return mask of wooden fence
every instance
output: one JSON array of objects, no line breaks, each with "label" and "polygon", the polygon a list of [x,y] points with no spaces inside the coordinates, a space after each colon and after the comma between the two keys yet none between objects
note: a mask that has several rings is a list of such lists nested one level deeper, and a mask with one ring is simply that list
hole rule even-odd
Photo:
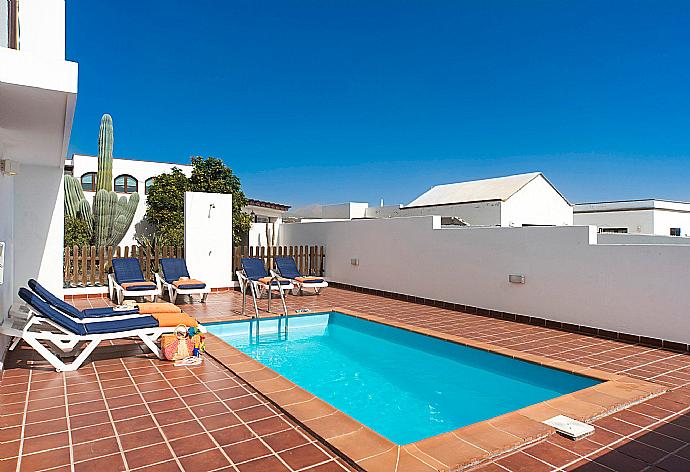
[{"label": "wooden fence", "polygon": [[138,258],[143,272],[147,280],[153,280],[153,273],[158,271],[159,259],[163,257],[177,257],[184,258],[184,252],[183,247],[166,246],[154,248],[135,245],[131,246],[106,247],[84,246],[65,247],[63,261],[63,279],[65,287],[75,287],[102,286],[107,285],[107,275],[110,269],[112,259],[132,257]]},{"label": "wooden fence", "polygon": [[296,246],[275,246],[271,247],[255,246],[248,246],[236,247],[234,251],[233,264],[233,272],[241,269],[240,259],[244,257],[250,257],[262,259],[267,269],[268,270],[274,267],[274,257],[290,256],[295,259],[298,269],[303,275],[324,276],[325,251],[323,246],[319,246],[295,245]]},{"label": "wooden fence", "polygon": [[[106,247],[84,246],[64,247],[63,277],[64,287],[86,287],[103,286],[107,285],[107,275],[110,269],[112,258],[131,257],[138,258],[143,272],[147,280],[153,280],[153,273],[159,270],[159,259],[165,257],[175,257],[184,258],[184,247],[164,246],[154,248],[135,245],[131,246]],[[233,273],[241,268],[240,259],[244,257],[253,257],[262,259],[268,269],[273,268],[275,256],[293,256],[300,272],[305,275],[324,276],[325,251],[323,246],[314,246],[300,245],[298,246],[281,246],[271,247],[249,246],[235,247],[233,257]]]}]

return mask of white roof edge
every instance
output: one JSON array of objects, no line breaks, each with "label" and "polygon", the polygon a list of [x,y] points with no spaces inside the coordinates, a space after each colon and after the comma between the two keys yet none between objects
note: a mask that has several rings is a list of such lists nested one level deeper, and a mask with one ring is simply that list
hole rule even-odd
[{"label": "white roof edge", "polygon": [[575,205],[569,201],[558,189],[542,172],[538,172],[544,179],[561,197],[567,203],[571,206]]},{"label": "white roof edge", "polygon": [[527,173],[461,182],[435,185],[402,208],[410,208],[458,204],[485,201],[506,201],[535,179],[541,176],[558,194],[567,204],[572,205],[555,186],[546,178],[542,172]]},{"label": "white roof edge", "polygon": [[647,210],[655,209],[664,210],[672,210],[677,211],[690,212],[690,202],[677,201],[657,199],[646,199],[642,200],[615,201],[603,202],[580,203],[574,205],[574,213],[586,213],[612,211]]},{"label": "white roof edge", "polygon": [[[113,160],[127,161],[148,163],[155,164],[163,164],[172,166],[185,167],[194,167],[190,164],[185,164],[172,162],[162,161],[158,161],[139,159],[124,157],[113,157]],[[74,161],[74,157],[81,157],[96,158],[99,156],[92,155],[90,154],[72,153],[71,158],[65,159]]]}]

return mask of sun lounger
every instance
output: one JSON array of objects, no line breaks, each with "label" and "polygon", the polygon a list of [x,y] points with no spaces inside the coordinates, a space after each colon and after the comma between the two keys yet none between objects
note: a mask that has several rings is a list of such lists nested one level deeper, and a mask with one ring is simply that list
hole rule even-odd
[{"label": "sun lounger", "polygon": [[139,315],[139,310],[135,308],[128,310],[115,310],[114,307],[93,308],[82,310],[78,309],[72,305],[59,298],[45,288],[34,279],[30,279],[28,284],[32,291],[53,307],[58,310],[77,320],[81,320],[94,318],[113,317],[120,317],[130,315]]},{"label": "sun lounger", "polygon": [[[101,318],[86,323],[77,321],[52,307],[38,295],[25,288],[21,288],[18,295],[29,307],[29,318],[19,327],[17,321],[9,318],[0,326],[0,333],[14,338],[9,349],[14,349],[20,339],[24,340],[58,371],[73,371],[78,369],[93,351],[102,341],[135,337],[140,338],[148,348],[160,358],[163,358],[163,354],[156,344],[156,340],[164,333],[172,333],[175,327],[161,327],[154,317],[146,315],[123,317],[119,319]],[[72,362],[66,363],[54,352],[47,348],[45,344],[51,344],[64,354],[77,356]],[[205,331],[200,325],[200,330]]]},{"label": "sun lounger", "polygon": [[150,297],[151,301],[155,301],[160,294],[161,288],[156,284],[145,279],[140,267],[138,258],[116,258],[112,260],[112,266],[113,272],[108,274],[109,290],[110,295],[118,304],[122,304],[126,297]]},{"label": "sun lounger", "polygon": [[292,290],[294,286],[290,280],[285,279],[270,275],[265,268],[262,260],[254,258],[242,258],[241,261],[242,270],[236,271],[236,273],[243,296],[243,307],[242,312],[244,312],[247,289],[251,290],[256,316],[258,316],[258,307],[256,303],[257,299],[262,297],[264,292],[268,292],[268,311],[270,311],[271,292],[278,292],[283,303],[284,312],[288,311],[285,303],[284,292]]},{"label": "sun lounger", "polygon": [[262,260],[255,258],[241,258],[242,271],[237,271],[237,275],[240,283],[251,283],[261,293],[269,289],[273,291],[284,291],[291,290],[295,287],[290,280],[283,278],[275,277],[268,273],[265,268]]},{"label": "sun lounger", "polygon": [[[160,272],[156,274],[156,279],[158,284],[168,291],[170,301],[174,303],[178,295],[187,295],[191,298],[192,294],[199,294],[201,298],[200,302],[205,303],[208,296],[211,290],[205,283],[197,280],[191,279],[184,259],[178,258],[162,258],[160,261]],[[188,280],[179,280],[184,277]]]},{"label": "sun lounger", "polygon": [[277,270],[276,272],[282,277],[291,280],[301,294],[303,289],[313,289],[316,294],[319,294],[323,288],[328,287],[328,283],[323,278],[319,277],[303,276],[299,271],[293,257],[275,257],[275,262]]}]

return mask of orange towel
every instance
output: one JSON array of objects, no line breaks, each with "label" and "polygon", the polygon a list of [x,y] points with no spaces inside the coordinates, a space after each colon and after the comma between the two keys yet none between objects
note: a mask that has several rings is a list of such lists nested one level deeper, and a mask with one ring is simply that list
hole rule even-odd
[{"label": "orange towel", "polygon": [[174,287],[178,287],[181,285],[200,284],[204,284],[205,286],[205,283],[196,279],[188,279],[184,280],[178,280],[173,282]]},{"label": "orange towel", "polygon": [[194,327],[198,326],[198,322],[194,318],[183,312],[179,312],[177,313],[154,313],[150,314],[158,321],[160,327],[175,327],[182,324],[188,327]]},{"label": "orange towel", "polygon": [[[259,279],[259,282],[266,284],[267,284],[270,282],[271,282],[272,277],[264,277]],[[282,278],[278,278],[278,280],[285,281],[289,280],[288,279]]]},{"label": "orange towel", "polygon": [[180,313],[181,309],[177,306],[171,303],[165,302],[159,302],[155,303],[141,303],[137,305],[141,314],[169,313]]},{"label": "orange towel", "polygon": [[318,281],[320,282],[324,281],[324,279],[319,277],[310,276],[307,276],[303,277],[296,277],[295,280],[302,283],[309,283],[314,281]]},{"label": "orange towel", "polygon": [[157,288],[156,284],[155,284],[151,282],[125,282],[127,283],[122,283],[121,286],[126,290],[127,290],[131,287],[140,287],[145,286],[147,287],[150,286],[152,290]]}]

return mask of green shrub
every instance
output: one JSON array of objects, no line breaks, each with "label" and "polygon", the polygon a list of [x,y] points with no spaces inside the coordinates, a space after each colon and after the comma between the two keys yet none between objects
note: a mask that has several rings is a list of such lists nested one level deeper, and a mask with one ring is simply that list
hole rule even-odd
[{"label": "green shrub", "polygon": [[71,247],[75,245],[79,246],[90,245],[90,229],[88,224],[85,220],[75,217],[66,216],[64,223],[64,245]]},{"label": "green shrub", "polygon": [[184,238],[184,195],[185,191],[232,194],[233,214],[233,234],[227,236],[234,239],[235,243],[239,243],[243,234],[247,233],[251,225],[251,217],[240,209],[247,204],[247,200],[241,189],[240,180],[222,160],[210,157],[206,158],[196,156],[192,158],[193,171],[188,179],[179,168],[173,168],[171,172],[156,176],[147,193],[147,206],[146,219],[154,226],[158,240],[167,245],[182,245]]}]

